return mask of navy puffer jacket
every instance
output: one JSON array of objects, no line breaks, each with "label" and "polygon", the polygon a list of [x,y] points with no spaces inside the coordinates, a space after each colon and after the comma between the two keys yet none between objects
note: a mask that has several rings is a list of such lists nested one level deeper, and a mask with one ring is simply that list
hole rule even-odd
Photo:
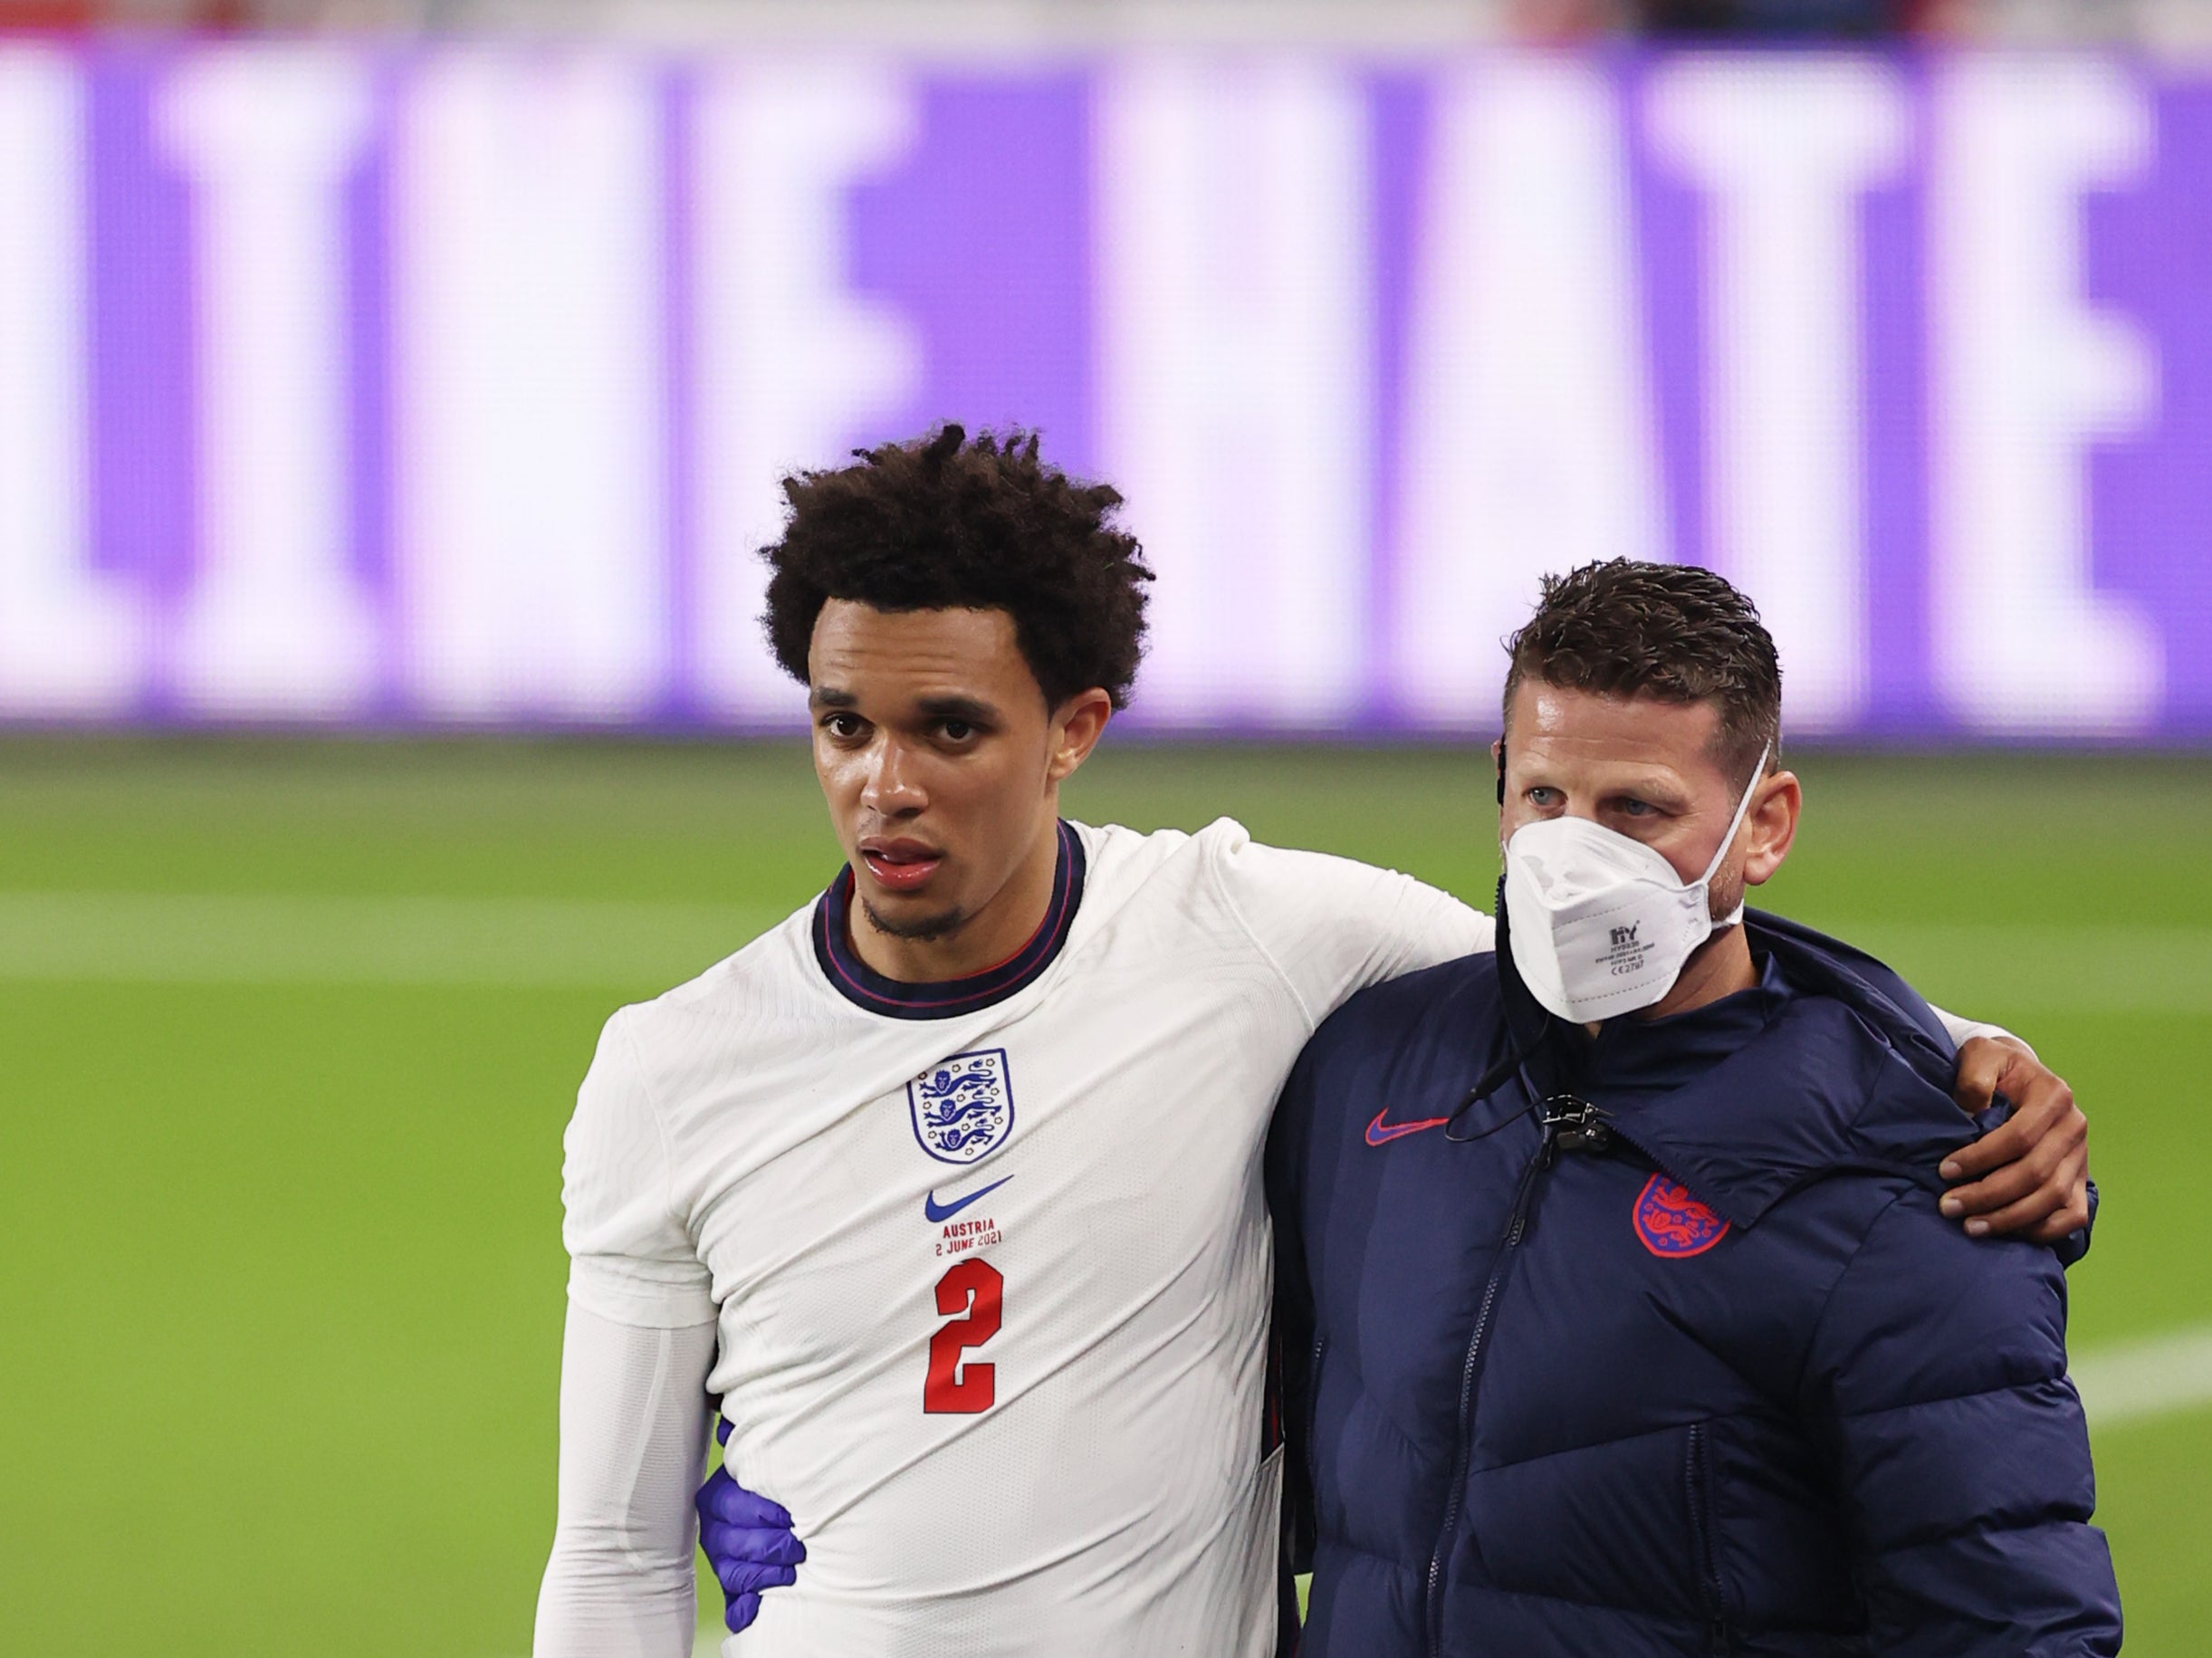
[{"label": "navy puffer jacket", "polygon": [[1295,1524],[1308,1528],[1314,1576],[1303,1658],[1429,1654],[1635,1658],[1642,1654],[2090,1654],[2118,1651],[2121,1617],[2078,1398],[2065,1374],[2064,1276],[2053,1251],[2022,1241],[1973,1241],[1937,1211],[1939,1161],[1974,1132],[1949,1097],[1952,1051],[1926,1006],[1876,963],[1802,927],[1755,913],[1747,923],[1761,985],[1675,1020],[1610,1021],[1595,1040],[1544,1015],[1516,980],[1503,934],[1497,950],[1368,990],[1324,1025],[1296,1069],[1269,1144]]}]

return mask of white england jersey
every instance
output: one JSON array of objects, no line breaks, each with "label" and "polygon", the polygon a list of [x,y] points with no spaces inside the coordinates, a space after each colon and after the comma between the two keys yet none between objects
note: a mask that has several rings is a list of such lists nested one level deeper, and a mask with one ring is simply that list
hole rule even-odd
[{"label": "white england jersey", "polygon": [[708,1384],[733,1428],[724,1458],[739,1482],[786,1504],[809,1552],[794,1586],[766,1593],[757,1624],[724,1644],[730,1658],[1146,1658],[1274,1652],[1279,1453],[1261,1455],[1271,1247],[1260,1174],[1261,1143],[1276,1096],[1315,1024],[1362,986],[1491,945],[1489,919],[1413,879],[1330,857],[1260,847],[1225,819],[1195,835],[1062,826],[1059,879],[1046,925],[1015,959],[975,978],[914,987],[879,978],[854,958],[843,930],[847,881],[697,980],[608,1021],[567,1138],[570,1297],[606,1319],[666,1329],[718,1321],[719,1355]]}]

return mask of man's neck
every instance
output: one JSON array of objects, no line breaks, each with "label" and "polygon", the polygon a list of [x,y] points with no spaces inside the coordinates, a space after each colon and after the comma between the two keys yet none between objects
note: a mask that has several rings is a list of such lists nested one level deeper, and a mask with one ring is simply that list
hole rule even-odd
[{"label": "man's neck", "polygon": [[1755,987],[1759,978],[1740,922],[1714,934],[1690,955],[1668,994],[1652,1007],[1640,1011],[1636,1017],[1653,1020],[1688,1012],[1739,992]]},{"label": "man's neck", "polygon": [[848,912],[847,932],[851,947],[865,965],[891,980],[909,983],[939,982],[985,971],[1016,954],[1039,929],[1050,907],[1058,869],[1059,839],[1057,817],[1048,817],[1039,836],[1013,873],[988,903],[949,932],[929,938],[905,937],[880,931],[857,903]]},{"label": "man's neck", "polygon": [[[1715,933],[1690,955],[1668,994],[1658,1002],[1627,1016],[1644,1021],[1658,1020],[1693,1011],[1758,984],[1758,973],[1748,948],[1743,926],[1739,923]],[[1585,1026],[1594,1037],[1602,1028],[1603,1021]]]}]

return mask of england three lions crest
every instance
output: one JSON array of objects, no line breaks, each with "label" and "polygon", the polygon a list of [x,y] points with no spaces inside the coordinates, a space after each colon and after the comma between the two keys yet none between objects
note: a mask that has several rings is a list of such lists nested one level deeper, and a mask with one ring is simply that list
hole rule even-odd
[{"label": "england three lions crest", "polygon": [[929,1155],[949,1164],[974,1164],[1006,1141],[1013,1126],[1014,1110],[1006,1051],[995,1049],[955,1055],[939,1063],[907,1084],[911,1119],[917,1140]]}]

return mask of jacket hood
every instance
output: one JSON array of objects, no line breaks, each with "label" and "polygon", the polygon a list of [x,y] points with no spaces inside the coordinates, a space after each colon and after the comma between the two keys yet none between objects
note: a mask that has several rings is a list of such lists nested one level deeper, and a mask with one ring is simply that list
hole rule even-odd
[{"label": "jacket hood", "polygon": [[1959,1112],[1949,1095],[1956,1055],[1942,1025],[1923,1000],[1879,960],[1791,920],[1749,910],[1743,924],[1762,974],[1758,985],[1693,1011],[1657,1021],[1610,1021],[1595,1039],[1554,1017],[1533,1000],[1514,966],[1501,881],[1496,963],[1508,1049],[1524,1088],[1542,1095],[1586,1089],[1623,1136],[1730,1222],[1748,1228],[1792,1190],[1848,1170],[1905,1176],[1935,1190],[1942,1155],[1975,1136],[1976,1124]]}]

